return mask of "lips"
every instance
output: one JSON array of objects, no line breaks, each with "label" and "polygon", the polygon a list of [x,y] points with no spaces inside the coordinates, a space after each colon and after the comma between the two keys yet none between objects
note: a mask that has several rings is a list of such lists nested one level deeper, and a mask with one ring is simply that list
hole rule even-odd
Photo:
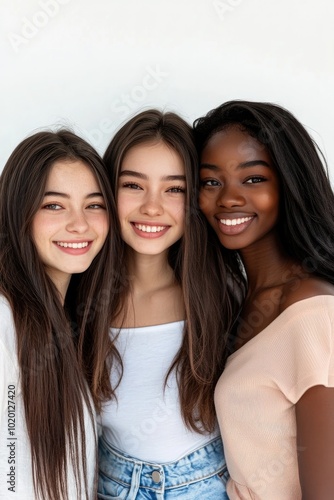
[{"label": "lips", "polygon": [[72,255],[82,255],[86,253],[90,250],[91,247],[93,242],[92,240],[78,241],[62,241],[58,240],[60,241],[54,241],[54,243],[58,249],[65,253]]},{"label": "lips", "polygon": [[131,224],[133,228],[135,233],[143,238],[158,238],[162,236],[168,231],[171,226],[162,224],[147,223],[131,222]]},{"label": "lips", "polygon": [[251,220],[254,216],[250,217],[246,217],[231,219],[220,219],[220,223],[225,225],[228,226],[234,226],[242,224]]},{"label": "lips", "polygon": [[154,233],[163,231],[168,226],[164,226],[158,225],[156,226],[152,225],[147,225],[134,223],[135,227],[141,231],[149,233]]},{"label": "lips", "polygon": [[216,217],[218,224],[219,229],[223,234],[228,235],[237,235],[241,233],[248,228],[254,219],[256,215],[232,214],[218,214]]},{"label": "lips", "polygon": [[57,245],[66,248],[75,248],[75,249],[79,248],[83,248],[87,247],[89,243],[88,241],[82,242],[70,242],[56,241]]}]

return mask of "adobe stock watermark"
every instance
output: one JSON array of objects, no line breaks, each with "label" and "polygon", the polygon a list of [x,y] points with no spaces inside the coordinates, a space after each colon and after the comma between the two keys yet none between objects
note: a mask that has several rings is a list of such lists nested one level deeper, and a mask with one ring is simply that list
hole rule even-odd
[{"label": "adobe stock watermark", "polygon": [[223,22],[225,19],[226,14],[228,14],[234,11],[236,7],[237,7],[241,4],[243,0],[213,0],[212,4],[219,17]]},{"label": "adobe stock watermark", "polygon": [[249,480],[253,490],[259,495],[261,494],[265,495],[268,486],[273,482],[277,480],[277,477],[283,477],[291,467],[293,467],[296,460],[296,452],[299,453],[305,451],[305,447],[297,446],[288,440],[284,440],[281,444],[280,452],[277,456],[268,462],[265,466],[258,469],[252,474],[250,476]]},{"label": "adobe stock watermark", "polygon": [[[127,93],[123,93],[110,104],[110,109],[113,116],[106,116],[99,121],[98,126],[88,131],[85,129],[85,134],[92,145],[96,147],[100,146],[106,133],[110,139],[118,125],[120,120],[124,119],[141,106],[145,101],[150,92],[155,91],[169,75],[166,71],[162,70],[158,64],[154,66],[148,66],[145,68],[146,72],[141,80],[140,84],[134,86]],[[118,117],[115,119],[115,114]]]},{"label": "adobe stock watermark", "polygon": [[40,0],[38,2],[40,9],[35,12],[31,17],[22,17],[22,23],[20,33],[9,33],[8,36],[9,41],[14,51],[19,52],[20,48],[24,47],[48,24],[50,20],[58,15],[62,6],[67,4],[72,0]]}]

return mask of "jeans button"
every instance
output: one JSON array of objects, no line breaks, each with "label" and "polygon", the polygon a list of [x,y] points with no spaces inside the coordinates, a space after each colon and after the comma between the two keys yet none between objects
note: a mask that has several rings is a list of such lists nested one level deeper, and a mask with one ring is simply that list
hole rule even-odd
[{"label": "jeans button", "polygon": [[161,481],[161,476],[159,472],[160,471],[153,471],[152,475],[152,479],[154,483],[160,483]]}]

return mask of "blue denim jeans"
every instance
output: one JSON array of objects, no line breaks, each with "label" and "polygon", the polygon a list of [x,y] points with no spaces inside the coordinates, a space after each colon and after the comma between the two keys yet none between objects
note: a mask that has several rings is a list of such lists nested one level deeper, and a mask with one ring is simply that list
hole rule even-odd
[{"label": "blue denim jeans", "polygon": [[121,453],[107,443],[102,436],[99,440],[99,465],[98,498],[108,500],[114,499],[123,500],[158,500],[171,499],[192,500],[196,499],[207,500],[228,500],[225,487],[228,476],[221,439],[217,438],[186,456],[175,462],[163,463],[150,463],[141,461]]}]

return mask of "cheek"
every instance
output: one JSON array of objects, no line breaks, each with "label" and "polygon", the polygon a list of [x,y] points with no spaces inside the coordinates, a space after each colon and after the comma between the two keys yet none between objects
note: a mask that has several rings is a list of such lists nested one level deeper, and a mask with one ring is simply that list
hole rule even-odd
[{"label": "cheek", "polygon": [[178,220],[180,227],[182,231],[183,234],[185,227],[185,221],[186,219],[184,210],[183,209],[182,213],[179,214]]},{"label": "cheek", "polygon": [[118,216],[120,221],[128,216],[131,211],[135,209],[138,204],[135,199],[134,199],[130,197],[130,198],[123,194],[119,194],[117,198],[117,210]]},{"label": "cheek", "polygon": [[47,239],[52,235],[54,226],[53,221],[45,218],[41,214],[37,214],[33,220],[31,228],[31,232],[32,238],[35,243],[42,242]]},{"label": "cheek", "polygon": [[170,209],[173,214],[173,217],[180,223],[184,223],[186,210],[185,199],[176,201],[173,205],[172,205]]},{"label": "cheek", "polygon": [[257,197],[256,203],[259,210],[264,211],[268,211],[266,212],[271,213],[274,215],[278,213],[279,202],[279,198],[276,192],[271,192],[273,193],[269,193],[261,194],[263,195]]},{"label": "cheek", "polygon": [[124,205],[122,203],[118,203],[118,199],[117,201],[117,215],[120,222],[122,222],[122,220],[124,216]]},{"label": "cheek", "polygon": [[199,206],[202,211],[206,216],[211,209],[212,209],[213,203],[213,199],[207,196],[206,197],[205,191],[201,190],[199,196]]},{"label": "cheek", "polygon": [[101,224],[101,231],[100,231],[103,241],[105,240],[108,234],[110,225],[108,216],[106,216],[102,219]]}]

